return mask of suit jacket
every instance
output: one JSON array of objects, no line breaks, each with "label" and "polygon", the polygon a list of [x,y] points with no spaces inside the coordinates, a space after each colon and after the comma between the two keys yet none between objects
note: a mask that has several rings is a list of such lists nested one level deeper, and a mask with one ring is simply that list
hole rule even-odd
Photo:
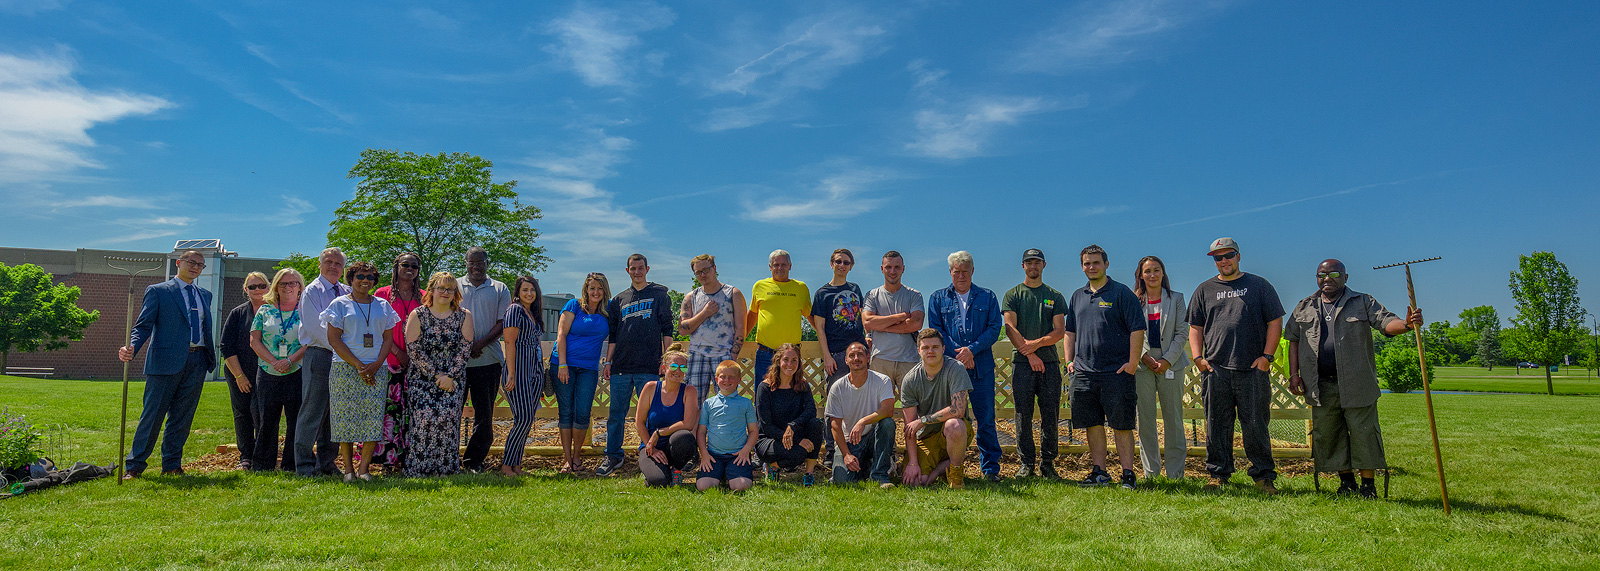
[{"label": "suit jacket", "polygon": [[[1171,364],[1171,368],[1181,375],[1190,362],[1187,352],[1189,326],[1183,294],[1168,290],[1163,290],[1160,306],[1162,319],[1159,333],[1147,331],[1144,346],[1145,354],[1151,354],[1149,339],[1159,334],[1160,353],[1151,355],[1157,359],[1165,359]],[[1150,370],[1141,363],[1141,369]]]},{"label": "suit jacket", "polygon": [[[129,345],[136,353],[148,342],[150,346],[143,370],[145,375],[170,375],[179,373],[189,357],[190,328],[182,290],[183,282],[175,278],[146,287],[139,315],[132,330]],[[212,302],[212,293],[197,286],[200,298],[202,319],[202,341],[206,349],[204,353],[208,369],[214,369],[217,363],[216,348],[212,333],[212,317],[209,309]]]},{"label": "suit jacket", "polygon": [[994,365],[992,346],[998,339],[1002,329],[1003,317],[997,297],[988,289],[972,285],[970,289],[970,304],[967,319],[963,321],[958,297],[952,286],[941,289],[929,296],[927,314],[928,326],[940,332],[944,342],[946,356],[955,358],[957,349],[967,347],[974,357],[975,367],[972,372],[981,376],[992,376]]}]

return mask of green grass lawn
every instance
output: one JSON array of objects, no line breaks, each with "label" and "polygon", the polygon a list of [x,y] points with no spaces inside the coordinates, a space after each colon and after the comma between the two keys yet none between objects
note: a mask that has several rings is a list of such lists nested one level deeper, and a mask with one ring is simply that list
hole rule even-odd
[{"label": "green grass lawn", "polygon": [[[1600,421],[1600,398],[1496,395],[1440,395],[1435,398],[1455,514],[1442,514],[1421,395],[1385,395],[1380,404],[1394,481],[1390,500],[1366,501],[1313,492],[1310,476],[1280,479],[1283,495],[1265,498],[1243,486],[1218,494],[1201,492],[1200,482],[1164,483],[1136,492],[1031,481],[971,482],[966,491],[760,485],[745,495],[646,489],[639,479],[572,478],[546,473],[516,480],[481,474],[424,480],[383,479],[359,486],[321,479],[223,472],[175,478],[152,476],[120,486],[107,479],[0,501],[0,568],[275,569],[380,567],[441,569],[498,568],[895,569],[1086,568],[1103,569],[1338,568],[1600,568]],[[0,403],[41,423],[65,423],[77,448],[57,460],[93,459],[105,464],[115,452],[119,383],[0,378]],[[232,440],[226,393],[221,384],[208,384],[188,449],[190,459]]]},{"label": "green grass lawn", "polygon": [[[1536,369],[1522,369],[1519,376],[1517,369],[1510,367],[1497,367],[1492,370],[1474,366],[1443,366],[1435,368],[1435,378],[1431,380],[1431,387],[1436,390],[1546,394],[1547,387],[1543,371]],[[1563,369],[1551,376],[1556,394],[1600,395],[1600,377],[1591,376],[1590,371],[1579,368]]]}]

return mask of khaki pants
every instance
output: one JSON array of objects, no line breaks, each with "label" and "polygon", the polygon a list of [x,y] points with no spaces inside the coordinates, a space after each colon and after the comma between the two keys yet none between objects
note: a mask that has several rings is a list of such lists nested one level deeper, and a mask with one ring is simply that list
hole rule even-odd
[{"label": "khaki pants", "polygon": [[[1178,479],[1183,478],[1187,453],[1187,443],[1184,435],[1182,409],[1184,386],[1184,379],[1175,371],[1174,378],[1168,379],[1141,365],[1135,374],[1137,397],[1137,431],[1139,452],[1144,473],[1149,477],[1163,472],[1163,464],[1167,478]],[[1165,430],[1165,438],[1158,442],[1157,414],[1158,404],[1161,415],[1161,425]],[[1165,451],[1159,450],[1164,443]]]},{"label": "khaki pants", "polygon": [[911,362],[892,361],[879,358],[871,358],[869,365],[869,369],[889,377],[896,394],[898,396],[899,387],[904,377],[917,363]]},{"label": "khaki pants", "polygon": [[[923,475],[931,475],[939,463],[950,458],[947,448],[947,440],[942,430],[926,438],[914,441],[918,451],[918,464]],[[976,431],[971,421],[967,419],[966,442],[962,449],[970,448],[974,439]]]}]

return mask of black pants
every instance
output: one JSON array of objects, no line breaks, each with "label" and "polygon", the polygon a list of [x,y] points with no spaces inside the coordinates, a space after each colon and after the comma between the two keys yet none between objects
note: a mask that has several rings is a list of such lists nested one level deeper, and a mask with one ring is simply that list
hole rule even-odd
[{"label": "black pants", "polygon": [[[301,404],[302,378],[302,369],[283,376],[274,375],[258,370],[252,391],[259,421],[255,429],[255,442],[251,455],[251,469],[259,471],[270,471],[276,466],[285,471],[293,471],[295,467],[293,445],[296,434],[296,422]],[[280,419],[287,419],[281,462],[278,435]]]},{"label": "black pants", "polygon": [[1018,448],[1021,464],[1031,466],[1035,464],[1035,448],[1032,423],[1036,402],[1038,407],[1041,432],[1038,457],[1045,463],[1050,463],[1057,457],[1059,449],[1058,442],[1059,435],[1058,424],[1063,382],[1059,362],[1046,361],[1042,372],[1034,372],[1025,358],[1014,365],[1012,380]]},{"label": "black pants", "polygon": [[[804,419],[793,435],[793,447],[784,448],[781,438],[758,438],[755,450],[761,462],[768,464],[777,464],[781,469],[792,470],[803,464],[805,460],[819,458],[823,442],[824,426],[821,420],[813,417]],[[799,444],[802,439],[810,440],[813,449],[808,452]]]},{"label": "black pants", "polygon": [[645,455],[641,448],[638,464],[648,486],[658,487],[671,486],[673,469],[682,469],[691,462],[698,459],[698,442],[694,434],[688,431],[681,430],[672,434],[664,447],[658,440],[658,450],[666,454],[668,462],[663,464]]},{"label": "black pants", "polygon": [[[227,381],[234,424],[236,445],[239,452],[241,461],[251,461],[255,446],[256,426],[259,422],[259,414],[253,402],[257,389],[254,385],[254,378],[250,379],[252,385],[252,392],[247,393],[240,390],[236,381],[231,372],[227,376]],[[260,370],[252,364],[248,369],[243,370],[252,376]]]},{"label": "black pants", "polygon": [[1202,373],[1202,389],[1207,439],[1206,470],[1214,478],[1226,479],[1235,471],[1233,441],[1234,418],[1239,420],[1245,452],[1251,464],[1247,473],[1254,480],[1275,480],[1277,475],[1271,448],[1269,427],[1271,399],[1271,387],[1267,372],[1254,369],[1238,371],[1217,367],[1211,373]]},{"label": "black pants", "polygon": [[473,428],[463,456],[463,468],[481,470],[494,438],[493,426],[494,402],[499,389],[501,378],[501,364],[494,364],[466,368],[466,392],[464,397],[468,399],[474,409]]}]

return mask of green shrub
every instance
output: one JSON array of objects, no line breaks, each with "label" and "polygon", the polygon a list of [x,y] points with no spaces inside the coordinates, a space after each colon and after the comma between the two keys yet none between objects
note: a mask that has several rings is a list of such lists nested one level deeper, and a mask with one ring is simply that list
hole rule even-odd
[{"label": "green shrub", "polygon": [[[1421,374],[1414,340],[1410,343],[1403,342],[1402,338],[1411,339],[1410,334],[1402,334],[1386,344],[1376,358],[1376,373],[1384,387],[1395,393],[1405,393],[1420,388],[1422,384]],[[1440,360],[1431,350],[1427,364],[1429,377],[1432,378],[1435,365]]]},{"label": "green shrub", "polygon": [[41,452],[35,447],[42,434],[36,430],[23,415],[12,415],[8,409],[0,409],[0,467],[16,468],[31,465],[39,459]]}]

